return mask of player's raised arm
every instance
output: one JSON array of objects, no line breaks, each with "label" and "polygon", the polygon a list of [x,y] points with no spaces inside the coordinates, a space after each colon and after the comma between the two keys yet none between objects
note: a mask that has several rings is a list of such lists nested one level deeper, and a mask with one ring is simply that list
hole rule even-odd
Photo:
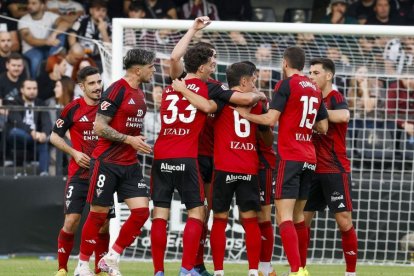
[{"label": "player's raised arm", "polygon": [[172,87],[173,87],[175,91],[181,92],[184,97],[196,108],[201,111],[205,113],[212,113],[216,112],[217,108],[217,104],[213,101],[203,97],[193,92],[187,88],[184,80],[180,80],[176,79],[177,80],[173,80]]},{"label": "player's raised arm", "polygon": [[182,60],[181,60],[185,53],[192,39],[196,32],[208,26],[211,22],[209,16],[204,16],[202,17],[198,17],[194,20],[194,24],[190,27],[186,33],[180,40],[176,45],[173,50],[170,57],[170,77],[173,79],[180,77],[184,71],[184,66]]}]

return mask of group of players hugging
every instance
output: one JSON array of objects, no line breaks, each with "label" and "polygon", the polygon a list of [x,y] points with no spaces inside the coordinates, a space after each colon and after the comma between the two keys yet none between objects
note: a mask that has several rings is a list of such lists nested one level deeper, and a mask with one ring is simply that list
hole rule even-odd
[{"label": "group of players hugging", "polygon": [[[121,275],[119,268],[120,254],[141,234],[141,228],[150,216],[149,197],[153,202],[151,234],[151,249],[155,276],[164,276],[164,259],[167,243],[167,225],[173,193],[177,190],[188,212],[183,238],[183,252],[179,276],[213,275],[206,270],[203,262],[209,212],[213,210],[213,222],[210,234],[210,242],[215,276],[223,276],[226,244],[226,230],[231,202],[235,195],[245,236],[249,276],[276,276],[271,263],[275,234],[271,219],[272,203],[275,204],[277,224],[290,269],[287,275],[310,275],[306,267],[306,257],[310,239],[310,227],[315,211],[324,210],[327,205],[334,214],[342,235],[342,243],[346,264],[345,275],[354,276],[357,259],[357,239],[351,217],[352,206],[350,180],[350,164],[346,156],[345,139],[349,117],[347,104],[342,94],[332,88],[335,66],[331,60],[324,58],[313,59],[310,64],[310,73],[308,77],[302,73],[305,63],[305,52],[299,47],[290,47],[285,50],[282,63],[283,79],[276,84],[271,101],[256,89],[257,68],[251,61],[243,61],[232,64],[226,70],[228,88],[210,77],[216,70],[216,52],[213,45],[201,42],[189,47],[195,33],[210,24],[209,17],[199,17],[175,47],[171,55],[170,77],[173,83],[164,89],[160,111],[161,129],[153,149],[141,134],[146,108],[144,93],[139,87],[142,83],[150,82],[154,72],[155,52],[139,49],[130,49],[123,59],[126,74],[103,92],[101,77],[97,68],[87,66],[78,73],[78,82],[85,95],[75,100],[65,107],[55,124],[51,138],[53,145],[71,156],[65,196],[65,221],[58,238],[58,276],[68,275],[67,264],[85,202],[90,203],[90,211],[82,230],[79,260],[73,275],[81,276],[104,275]],[[115,242],[109,250],[109,219],[114,216],[113,205],[115,191],[119,202],[124,202],[132,212],[123,225]],[[136,153],[153,155],[150,190],[145,182]],[[278,129],[277,155],[273,149],[275,125]],[[89,258],[95,253],[95,270],[89,268]]]}]

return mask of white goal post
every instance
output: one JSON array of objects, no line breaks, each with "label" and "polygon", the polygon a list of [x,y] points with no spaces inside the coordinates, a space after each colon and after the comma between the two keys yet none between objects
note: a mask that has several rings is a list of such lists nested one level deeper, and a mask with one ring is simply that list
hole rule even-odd
[{"label": "white goal post", "polygon": [[[359,260],[368,263],[392,263],[409,264],[414,253],[414,175],[413,168],[414,138],[401,128],[400,121],[414,122],[414,108],[411,112],[408,107],[414,107],[414,92],[414,39],[414,28],[406,26],[375,26],[345,25],[214,21],[194,40],[211,42],[216,47],[218,54],[218,68],[215,78],[225,82],[225,67],[232,62],[251,60],[260,68],[259,79],[259,88],[270,96],[274,85],[280,78],[280,66],[281,54],[286,47],[297,45],[303,47],[307,55],[307,65],[311,57],[329,57],[335,60],[337,68],[336,86],[347,98],[352,117],[349,127],[347,143],[349,156],[352,162],[352,185],[354,201],[354,220],[359,240]],[[158,107],[152,100],[151,95],[157,86],[164,88],[168,83],[167,73],[169,55],[175,44],[194,22],[185,20],[126,19],[115,18],[113,22],[112,45],[100,45],[105,80],[106,84],[123,76],[122,56],[132,47],[140,47],[157,52],[157,75],[152,83],[143,87],[151,111],[156,113]],[[312,228],[312,241],[308,254],[312,262],[334,263],[342,261],[341,238],[331,214],[327,210],[318,214]],[[170,221],[166,259],[181,260],[181,238],[186,214],[178,198],[174,197]],[[231,218],[226,232],[228,239],[226,259],[234,261],[246,260],[243,238],[243,230],[238,221],[237,206],[231,210]],[[143,228],[143,233],[132,246],[125,251],[124,258],[151,259],[149,231],[151,223],[149,219]],[[129,214],[122,204],[117,206],[117,218],[111,222],[111,238],[117,236],[119,227]],[[280,241],[278,229],[275,225],[275,243],[273,261],[286,261]],[[142,161],[144,175],[149,182],[149,173],[152,160],[151,156],[143,156]],[[145,36],[149,33],[155,33],[161,30],[168,30],[167,35],[161,39],[157,37],[150,42]],[[156,126],[146,125],[146,133],[156,133]],[[211,259],[209,245],[206,245],[206,257]],[[405,80],[412,83],[407,89]]]}]

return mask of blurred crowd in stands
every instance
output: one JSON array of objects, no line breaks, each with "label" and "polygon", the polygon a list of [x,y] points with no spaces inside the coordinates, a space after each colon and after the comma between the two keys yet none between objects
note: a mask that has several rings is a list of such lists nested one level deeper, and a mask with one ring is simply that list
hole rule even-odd
[{"label": "blurred crowd in stands", "polygon": [[[19,150],[32,153],[34,159],[39,161],[39,175],[49,175],[49,165],[53,160],[48,138],[58,110],[82,94],[76,82],[76,73],[83,67],[91,65],[103,68],[98,47],[92,40],[110,43],[112,32],[111,19],[115,17],[174,19],[192,19],[207,14],[212,20],[267,21],[275,18],[267,15],[274,13],[271,7],[260,8],[253,7],[250,0],[95,0],[84,1],[64,0],[1,0],[0,9],[0,106],[16,105],[26,107],[19,110],[0,109],[1,155],[0,160],[6,166],[15,164]],[[199,31],[194,42],[205,41],[217,45],[219,59],[224,63],[218,66],[219,73],[225,71],[225,63],[249,59],[258,65],[258,88],[270,96],[275,84],[281,77],[276,65],[286,47],[294,45],[304,48],[308,58],[327,56],[335,61],[338,73],[336,79],[337,88],[347,97],[354,121],[352,127],[370,127],[365,121],[392,120],[398,132],[391,138],[412,142],[414,135],[414,37],[399,38],[367,36],[319,36],[315,34],[256,34],[231,31],[227,33],[216,33],[208,36]],[[332,0],[327,3],[325,16],[311,18],[312,12],[305,9],[286,8],[283,20],[287,22],[315,22],[331,24],[410,25],[414,25],[414,0]],[[151,48],[168,56],[183,33],[169,30],[138,30],[126,29],[124,35],[124,46]],[[168,75],[169,59],[160,59],[157,63],[157,73],[152,84],[144,88],[150,106],[145,124],[146,133],[149,141],[155,141],[160,125],[158,110],[163,87],[170,82]],[[53,108],[45,111],[32,110],[40,105]],[[356,120],[364,120],[363,124]]]}]

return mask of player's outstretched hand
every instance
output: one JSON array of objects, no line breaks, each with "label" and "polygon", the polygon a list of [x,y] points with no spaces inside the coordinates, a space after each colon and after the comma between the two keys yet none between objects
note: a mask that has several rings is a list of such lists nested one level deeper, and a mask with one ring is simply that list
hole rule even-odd
[{"label": "player's outstretched hand", "polygon": [[209,25],[211,22],[210,18],[207,16],[203,16],[201,17],[197,17],[194,22],[192,28],[197,31],[202,29]]},{"label": "player's outstretched hand", "polygon": [[185,88],[186,90],[186,84],[184,80],[184,79],[176,79],[172,81],[172,86],[175,91],[182,92]]},{"label": "player's outstretched hand", "polygon": [[150,154],[152,151],[152,149],[150,145],[145,142],[146,138],[143,136],[128,136],[126,142],[130,145],[136,150],[141,153],[146,154]]},{"label": "player's outstretched hand", "polygon": [[237,111],[242,117],[246,117],[248,113],[249,115],[251,108],[251,107],[238,106],[236,107],[230,107],[233,109]]},{"label": "player's outstretched hand", "polygon": [[90,158],[87,154],[77,151],[76,150],[73,156],[72,156],[77,164],[81,167],[89,170]]}]

